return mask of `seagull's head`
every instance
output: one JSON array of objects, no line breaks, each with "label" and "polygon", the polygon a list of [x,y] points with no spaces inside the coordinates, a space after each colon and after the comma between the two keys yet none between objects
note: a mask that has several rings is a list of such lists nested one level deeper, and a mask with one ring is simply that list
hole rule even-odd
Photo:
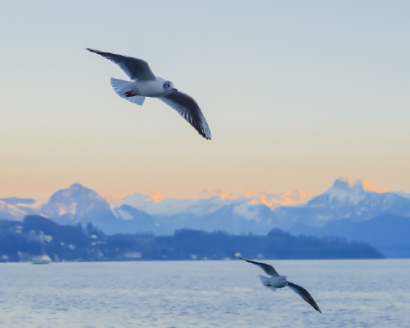
[{"label": "seagull's head", "polygon": [[172,82],[168,81],[164,81],[163,86],[164,90],[170,92],[174,89],[174,84]]},{"label": "seagull's head", "polygon": [[281,276],[281,279],[286,282],[287,280],[287,276]]}]

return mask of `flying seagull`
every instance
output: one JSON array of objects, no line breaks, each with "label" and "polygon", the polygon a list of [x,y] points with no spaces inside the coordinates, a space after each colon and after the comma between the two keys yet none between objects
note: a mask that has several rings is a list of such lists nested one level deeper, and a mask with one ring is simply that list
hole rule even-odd
[{"label": "flying seagull", "polygon": [[211,133],[205,118],[195,100],[190,96],[175,89],[173,83],[162,78],[154,75],[146,61],[140,59],[86,48],[91,52],[98,54],[106,58],[119,65],[122,70],[128,75],[131,81],[127,81],[111,78],[111,84],[116,93],[121,97],[135,104],[142,106],[146,97],[158,98],[175,110],[198,131],[198,133],[207,139],[211,139]]},{"label": "flying seagull", "polygon": [[238,258],[240,259],[256,265],[262,269],[266,274],[270,275],[270,277],[266,277],[261,275],[259,275],[261,281],[264,286],[274,291],[278,288],[282,288],[287,286],[290,288],[300,296],[307,302],[316,310],[321,313],[322,313],[320,309],[308,291],[302,287],[298,285],[288,281],[286,276],[280,276],[274,268],[270,265],[263,263],[250,260],[243,258]]}]

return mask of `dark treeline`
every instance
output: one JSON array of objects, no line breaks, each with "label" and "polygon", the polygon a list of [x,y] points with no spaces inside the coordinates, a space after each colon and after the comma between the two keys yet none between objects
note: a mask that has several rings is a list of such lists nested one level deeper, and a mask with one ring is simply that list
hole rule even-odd
[{"label": "dark treeline", "polygon": [[342,239],[321,239],[313,237],[300,236],[296,237],[277,229],[271,230],[266,236],[252,235],[231,235],[220,231],[212,233],[186,229],[176,231],[173,236],[157,236],[146,234],[126,234],[106,235],[91,224],[83,228],[79,223],[77,226],[59,225],[49,219],[39,216],[27,216],[23,222],[9,221],[0,221],[0,261],[7,262],[29,261],[32,256],[44,254],[48,255],[55,261],[111,261],[134,260],[182,260],[199,259],[218,260],[228,258],[233,258],[238,255],[249,258],[282,259],[346,259],[383,258],[382,254],[368,244],[349,242]]}]

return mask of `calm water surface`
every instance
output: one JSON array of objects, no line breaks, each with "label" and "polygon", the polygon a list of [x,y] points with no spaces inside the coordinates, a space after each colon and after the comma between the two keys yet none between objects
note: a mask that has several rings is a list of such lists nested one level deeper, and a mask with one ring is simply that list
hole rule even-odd
[{"label": "calm water surface", "polygon": [[0,264],[0,327],[191,327],[384,327],[410,327],[410,260],[345,260],[327,261],[265,261],[274,265],[279,273],[287,275],[289,280],[303,286],[310,291],[323,312],[322,316],[288,288],[272,292],[261,285],[257,274],[264,273],[257,267],[241,261],[136,262],[82,263],[54,263],[50,265],[32,265],[27,263],[11,264]]}]

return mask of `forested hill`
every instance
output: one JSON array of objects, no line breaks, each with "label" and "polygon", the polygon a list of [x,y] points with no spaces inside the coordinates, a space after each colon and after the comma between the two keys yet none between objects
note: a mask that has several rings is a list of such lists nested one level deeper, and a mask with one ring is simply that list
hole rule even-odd
[{"label": "forested hill", "polygon": [[202,231],[185,229],[175,231],[174,236],[157,236],[146,234],[126,234],[106,235],[91,224],[84,227],[80,225],[74,226],[59,225],[49,219],[39,216],[26,216],[23,222],[0,220],[0,260],[4,262],[28,261],[32,256],[46,253],[55,261],[105,261],[128,260],[216,260],[232,258],[239,256],[250,258],[283,259],[366,259],[384,258],[382,254],[370,245],[362,243],[348,242],[342,239],[323,239],[301,236],[296,237],[277,229],[271,230],[266,236],[246,235],[231,235],[220,231],[211,233]]}]

